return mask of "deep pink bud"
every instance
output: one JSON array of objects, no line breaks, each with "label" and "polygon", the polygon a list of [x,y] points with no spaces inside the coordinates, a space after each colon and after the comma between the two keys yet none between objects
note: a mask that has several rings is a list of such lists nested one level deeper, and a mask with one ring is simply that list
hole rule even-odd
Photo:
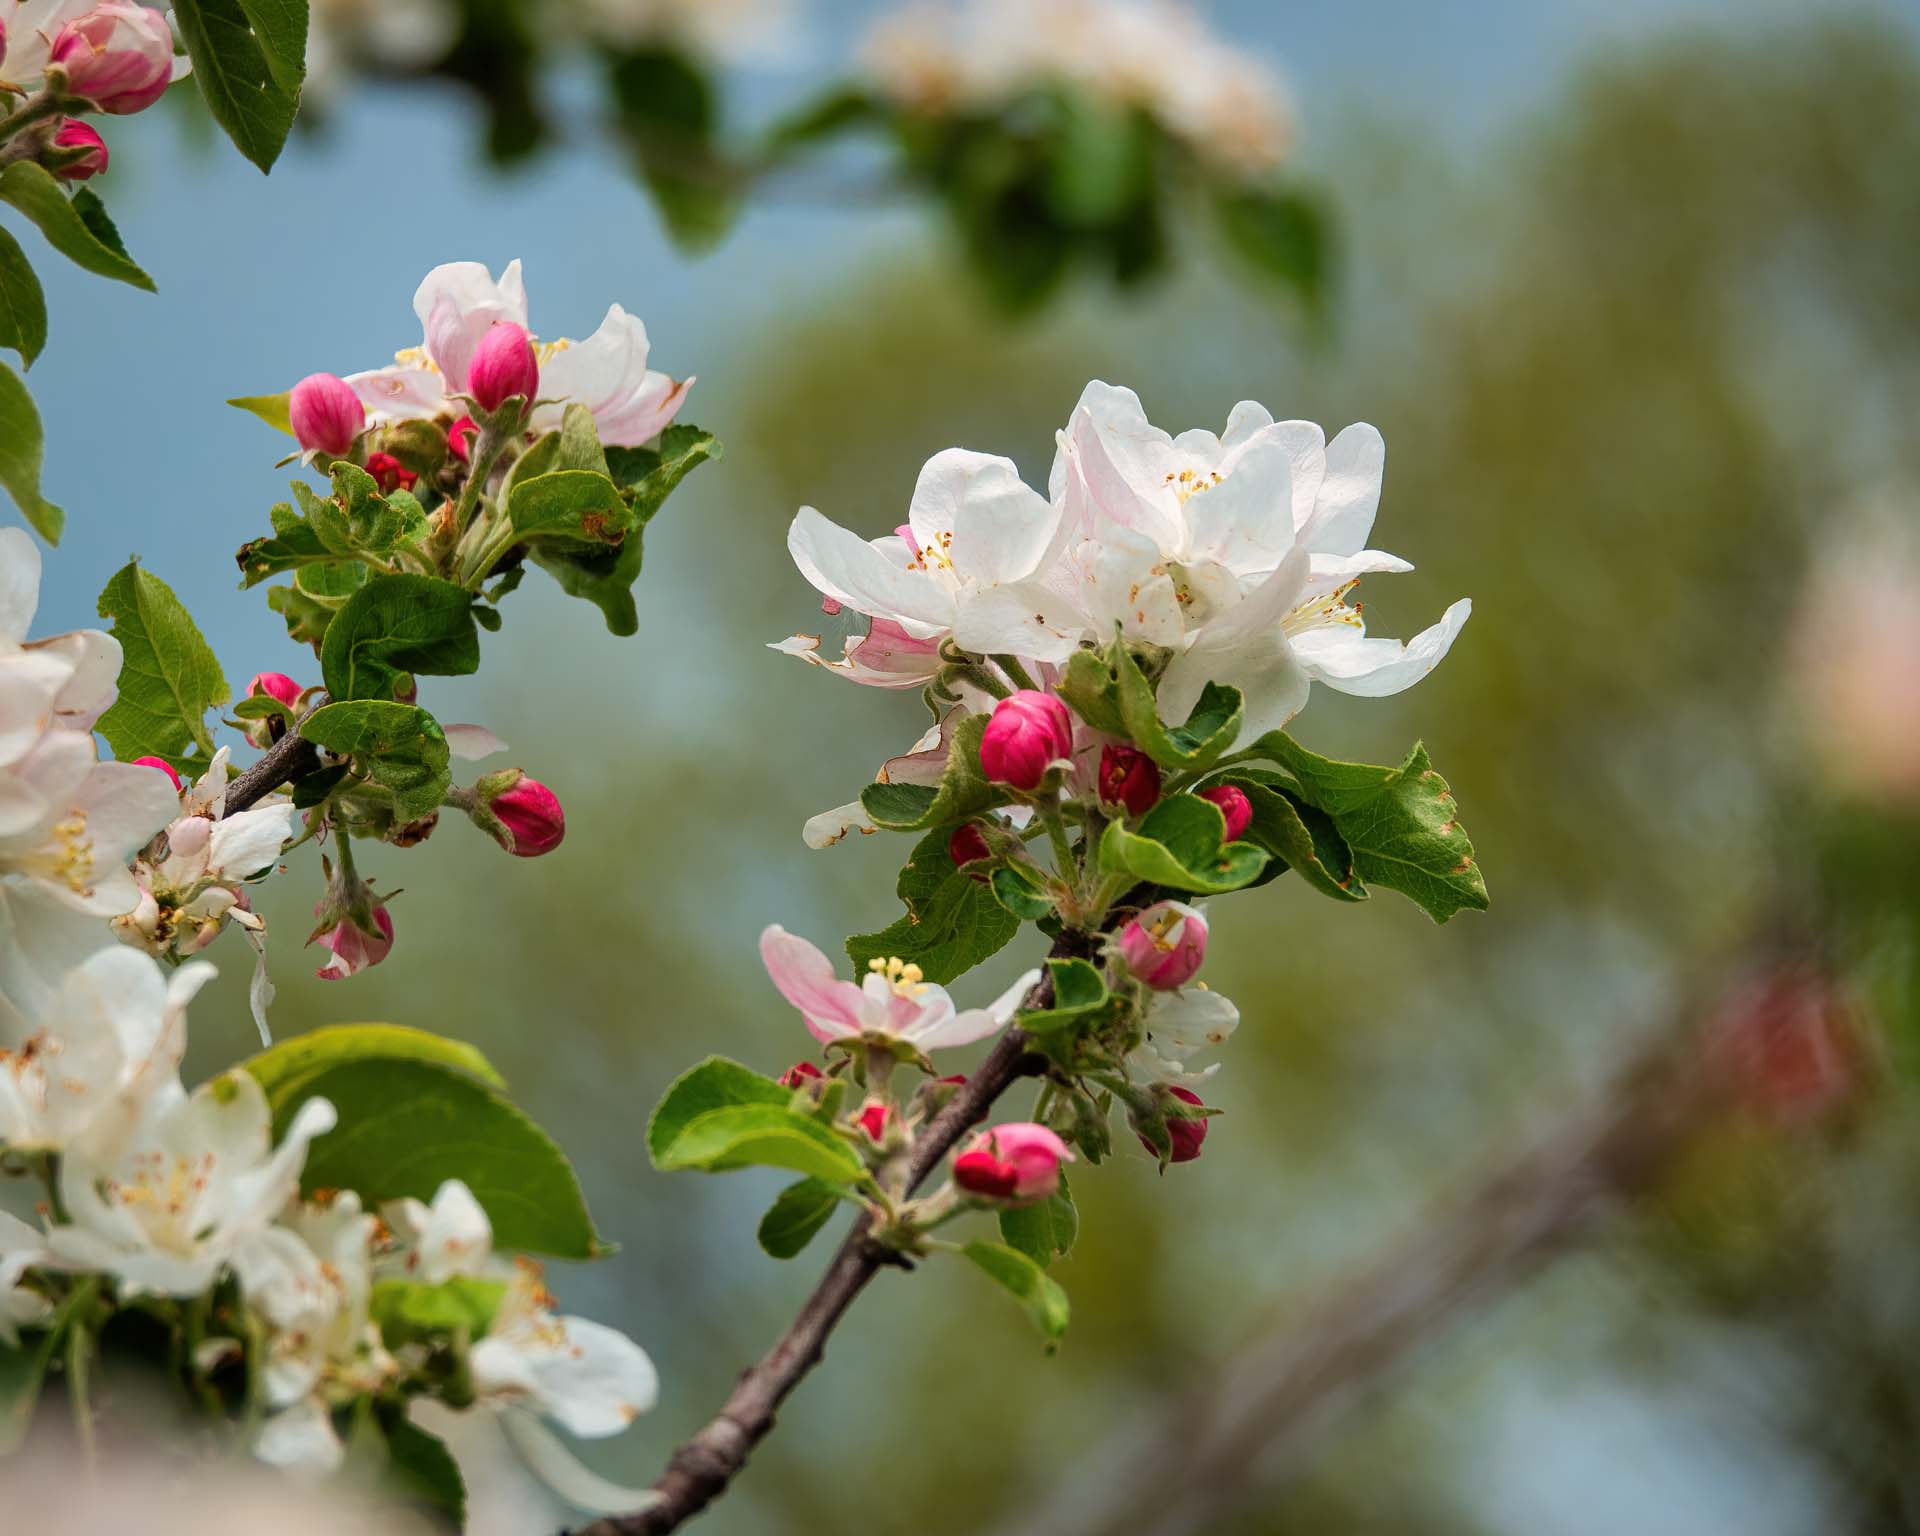
[{"label": "deep pink bud", "polygon": [[[991,850],[979,828],[970,822],[957,827],[950,837],[948,847],[949,856],[957,866],[963,867],[992,857]],[[984,872],[974,871],[969,877],[981,883],[986,884],[988,877]]]},{"label": "deep pink bud", "polygon": [[[61,123],[52,140],[54,148],[65,150],[83,149],[88,152],[60,166],[53,173],[61,179],[74,182],[83,182],[107,170],[110,158],[107,146],[102,136],[90,125],[78,119],[66,118]],[[0,36],[0,54],[4,53],[4,39]]]},{"label": "deep pink bud", "polygon": [[184,788],[183,780],[176,770],[163,759],[153,756],[144,756],[132,760],[136,765],[145,766],[155,769],[165,774],[172,782],[174,789],[178,792]]},{"label": "deep pink bud", "polygon": [[290,709],[296,708],[302,690],[294,680],[284,674],[263,672],[255,674],[248,684],[247,696],[264,695],[272,697]]},{"label": "deep pink bud", "polygon": [[1102,748],[1097,778],[1099,799],[1105,804],[1123,806],[1129,816],[1140,817],[1156,803],[1160,795],[1161,782],[1159,768],[1148,755],[1129,745],[1109,743]]},{"label": "deep pink bud", "polygon": [[1207,949],[1208,929],[1204,916],[1196,909],[1175,901],[1162,901],[1148,908],[1126,924],[1118,936],[1118,950],[1129,971],[1145,985],[1160,990],[1174,990],[1184,985],[1199,971]]},{"label": "deep pink bud", "polygon": [[7,27],[4,17],[0,17],[0,63],[4,63],[7,39]]},{"label": "deep pink bud", "polygon": [[418,479],[417,472],[407,468],[401,461],[389,453],[376,451],[368,455],[366,468],[382,494],[388,494],[399,489],[411,489]]},{"label": "deep pink bud", "polygon": [[1252,821],[1253,813],[1251,804],[1246,794],[1240,788],[1230,785],[1218,785],[1199,792],[1201,797],[1221,809],[1225,823],[1224,841],[1231,842],[1238,840],[1245,832]]},{"label": "deep pink bud", "polygon": [[877,1099],[867,1101],[855,1121],[870,1139],[877,1144],[881,1141],[890,1122],[892,1112],[888,1105]]},{"label": "deep pink bud", "polygon": [[471,443],[479,435],[479,428],[471,416],[462,414],[447,430],[449,448],[454,458],[462,464],[468,461]]},{"label": "deep pink bud", "polygon": [[954,1181],[963,1189],[992,1198],[1025,1202],[1048,1198],[1058,1191],[1061,1164],[1074,1160],[1072,1152],[1055,1132],[1035,1122],[1001,1124],[978,1136],[954,1161]]},{"label": "deep pink bud", "polygon": [[[388,910],[383,905],[374,907],[372,917],[377,933],[367,933],[349,918],[343,915],[335,927],[318,936],[318,940],[331,952],[331,958],[315,972],[320,979],[344,979],[384,960],[391,950],[394,940],[394,929]],[[317,916],[327,906],[324,901],[316,909]]]},{"label": "deep pink bud", "polygon": [[562,807],[557,797],[546,785],[523,775],[516,785],[492,800],[490,808],[513,836],[512,852],[518,856],[530,857],[542,855],[558,847],[564,837],[565,821]]},{"label": "deep pink bud", "polygon": [[[1182,1163],[1196,1159],[1199,1155],[1208,1130],[1209,1120],[1204,1117],[1187,1118],[1168,1115],[1165,1125],[1172,1145],[1168,1160],[1173,1163]],[[1165,1090],[1173,1097],[1189,1105],[1204,1108],[1203,1102],[1198,1095],[1183,1087],[1173,1086]],[[1151,1143],[1141,1136],[1141,1144],[1151,1153],[1158,1154]]]},{"label": "deep pink bud", "polygon": [[347,453],[365,424],[365,406],[350,386],[337,376],[320,372],[303,379],[291,390],[288,404],[290,425],[303,450],[324,452],[337,457]]},{"label": "deep pink bud", "polygon": [[989,779],[1026,791],[1037,788],[1051,763],[1072,756],[1072,718],[1065,704],[1055,696],[1033,690],[1021,690],[998,702],[986,727],[981,746],[981,766]]},{"label": "deep pink bud", "polygon": [[49,61],[66,71],[68,92],[90,102],[101,111],[121,115],[138,112],[155,103],[173,79],[173,38],[162,13],[143,5],[108,0],[63,27],[53,40]]},{"label": "deep pink bud", "polygon": [[509,398],[519,396],[531,403],[537,391],[539,378],[538,364],[528,332],[512,321],[495,321],[477,344],[468,371],[466,393],[486,412],[495,412]]},{"label": "deep pink bud", "polygon": [[777,1079],[780,1086],[790,1089],[798,1089],[810,1081],[823,1079],[824,1075],[820,1069],[811,1062],[802,1060],[789,1068]]}]

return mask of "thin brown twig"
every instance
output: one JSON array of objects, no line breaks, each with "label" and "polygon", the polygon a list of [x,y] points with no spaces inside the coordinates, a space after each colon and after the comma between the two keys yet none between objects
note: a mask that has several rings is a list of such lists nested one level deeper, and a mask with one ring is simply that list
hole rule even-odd
[{"label": "thin brown twig", "polygon": [[224,801],[224,814],[230,815],[250,807],[284,783],[313,771],[320,765],[317,749],[299,733],[298,725],[293,725],[273,744],[262,757],[228,784]]},{"label": "thin brown twig", "polygon": [[[579,1530],[574,1536],[656,1536],[675,1530],[724,1492],[757,1444],[772,1430],[778,1408],[823,1356],[827,1340],[847,1309],[883,1265],[901,1263],[899,1256],[871,1238],[871,1214],[862,1213],[792,1323],[763,1358],[744,1373],[716,1416],[672,1453],[666,1473],[653,1485],[661,1500],[643,1511],[605,1518]],[[979,1069],[916,1137],[908,1163],[908,1194],[920,1185],[961,1138],[1015,1081],[1043,1070],[1044,1059],[1029,1051],[1024,1033],[1014,1027],[1003,1034]],[[1093,945],[1086,935],[1068,933],[1054,943],[1052,957],[1085,955]],[[1046,1007],[1051,1001],[1051,976],[1044,975],[1026,1001],[1027,1008]]]}]

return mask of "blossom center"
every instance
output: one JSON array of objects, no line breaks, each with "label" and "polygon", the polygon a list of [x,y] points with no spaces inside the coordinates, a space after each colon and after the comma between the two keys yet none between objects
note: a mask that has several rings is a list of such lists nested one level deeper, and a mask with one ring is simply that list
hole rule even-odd
[{"label": "blossom center", "polygon": [[876,957],[869,960],[869,972],[882,978],[896,997],[913,998],[924,995],[929,989],[923,978],[924,973],[918,964],[904,961],[896,956],[883,959]]},{"label": "blossom center", "polygon": [[94,868],[92,842],[87,829],[87,817],[85,811],[74,810],[52,828],[57,851],[53,863],[54,872],[76,895],[91,895],[91,880]]},{"label": "blossom center", "polygon": [[1221,484],[1225,477],[1217,470],[1205,472],[1188,468],[1175,472],[1169,471],[1164,478],[1164,484],[1173,490],[1180,505],[1184,507],[1192,496]]}]

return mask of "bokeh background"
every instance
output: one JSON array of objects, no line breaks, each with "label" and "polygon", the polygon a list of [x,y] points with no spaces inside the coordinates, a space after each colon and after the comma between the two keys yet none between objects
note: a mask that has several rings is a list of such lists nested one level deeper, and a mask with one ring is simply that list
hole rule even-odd
[{"label": "bokeh background", "polygon": [[[657,368],[701,376],[686,414],[726,442],[650,531],[638,638],[619,641],[538,577],[515,598],[482,679],[432,683],[437,716],[488,723],[565,799],[572,835],[553,857],[512,865],[462,824],[366,861],[380,884],[402,886],[392,960],[345,986],[320,986],[300,951],[311,869],[266,887],[281,1034],[361,1018],[417,1024],[476,1042],[571,1153],[616,1258],[552,1275],[564,1305],[631,1331],[662,1367],[663,1403],[625,1438],[583,1452],[608,1474],[645,1482],[791,1316],[825,1250],[776,1265],[751,1236],[776,1176],[656,1176],[640,1143],[645,1114],[668,1080],[714,1050],[776,1072],[810,1044],[759,971],[753,938],[775,920],[827,947],[892,919],[900,839],[804,849],[800,821],[843,800],[920,730],[918,701],[854,689],[762,648],[818,617],[783,548],[798,504],[874,533],[897,523],[921,460],[953,443],[1012,455],[1042,485],[1056,429],[1091,376],[1133,385],[1163,426],[1214,425],[1243,397],[1329,426],[1372,420],[1391,446],[1378,540],[1420,567],[1368,594],[1378,633],[1411,634],[1464,592],[1476,615],[1443,668],[1402,699],[1358,702],[1320,691],[1295,731],[1318,751],[1388,761],[1422,737],[1459,797],[1495,902],[1440,929],[1389,892],[1353,910],[1287,881],[1221,905],[1209,976],[1242,1006],[1204,1159],[1161,1175],[1140,1155],[1078,1181],[1084,1235],[1060,1273],[1075,1307],[1066,1348],[1044,1359],[1019,1316],[956,1265],[881,1277],[708,1528],[722,1532],[991,1532],[1098,1457],[1108,1434],[1168,1405],[1445,1214],[1449,1201],[1606,1093],[1615,1074],[1727,979],[1791,965],[1852,1000],[1806,1115],[1766,1104],[1710,1115],[1621,1220],[1497,1293],[1340,1411],[1307,1454],[1250,1466],[1202,1527],[1219,1533],[1810,1534],[1920,1530],[1919,1126],[1902,1086],[1912,958],[1913,803],[1834,774],[1856,745],[1831,679],[1853,639],[1899,620],[1839,587],[1808,596],[1821,562],[1869,534],[1897,546],[1920,522],[1920,24],[1908,5],[1398,3],[1284,8],[1246,0],[1210,7],[1218,27],[1286,69],[1303,108],[1302,164],[1338,217],[1337,289],[1321,326],[1244,288],[1196,231],[1171,281],[1126,298],[1094,284],[1017,327],[984,307],[925,207],[803,182],[760,204],[712,254],[681,257],[580,104],[563,147],[506,176],[483,165],[471,104],[430,87],[354,85],[264,180],[185,110],[122,124],[107,192],[162,301],[47,267],[54,343],[32,377],[47,423],[47,487],[72,529],[48,565],[41,631],[86,624],[104,579],[133,552],[180,591],[236,680],[262,669],[315,672],[228,564],[284,490],[280,438],[220,401],[375,364],[416,339],[411,290],[441,260],[524,258],[536,331],[583,335],[616,298],[648,322]],[[812,5],[789,53],[731,81],[735,111],[763,119],[834,72],[873,5]],[[225,974],[194,1009],[195,1063],[211,1072],[250,1047],[242,944],[212,950]],[[1009,952],[960,991],[977,1002],[1034,956]],[[1868,700],[1920,734],[1920,691]],[[527,1530],[503,1504],[476,1528]]]}]

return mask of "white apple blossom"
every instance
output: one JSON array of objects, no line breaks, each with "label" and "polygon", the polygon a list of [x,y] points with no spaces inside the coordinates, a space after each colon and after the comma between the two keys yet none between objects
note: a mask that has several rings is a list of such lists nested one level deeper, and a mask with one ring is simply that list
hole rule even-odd
[{"label": "white apple blossom", "polygon": [[152,959],[114,945],[96,952],[62,978],[36,1017],[0,1016],[0,1144],[17,1149],[57,1150],[79,1141],[110,1142],[113,1131],[134,1126],[152,1111],[185,1097],[176,1075],[185,1047],[185,1009],[214,971],[204,962],[189,963],[166,975]]},{"label": "white apple blossom", "polygon": [[[27,639],[37,608],[42,562],[37,546],[23,529],[0,528],[0,769],[18,762],[50,728],[61,727],[84,733],[113,701],[122,658],[121,646],[111,636],[97,630],[80,630],[35,641]],[[0,830],[5,830],[11,808],[7,791],[0,787]]]},{"label": "white apple blossom", "polygon": [[456,1179],[444,1181],[428,1205],[411,1198],[387,1203],[381,1213],[399,1246],[388,1267],[404,1277],[428,1284],[439,1284],[460,1275],[477,1275],[484,1271],[491,1256],[492,1234],[488,1217],[465,1183]]},{"label": "white apple blossom", "polygon": [[1286,88],[1274,72],[1210,31],[1195,7],[1172,0],[919,0],[880,18],[861,48],[867,74],[881,92],[911,110],[931,114],[996,111],[1035,90],[1068,85],[1116,106],[1144,109],[1200,158],[1228,172],[1251,176],[1271,174],[1292,151],[1296,117]]},{"label": "white apple blossom", "polygon": [[[469,368],[478,342],[496,321],[528,326],[528,308],[519,260],[514,260],[496,281],[481,263],[449,263],[432,269],[415,293],[414,308],[423,328],[422,345],[397,353],[395,366],[349,375],[347,380],[367,407],[370,422],[462,415]],[[593,335],[579,341],[563,339],[535,345],[540,364],[539,401],[529,420],[530,431],[542,432],[558,426],[566,403],[579,402],[591,410],[603,444],[636,447],[656,437],[673,420],[695,380],[677,381],[647,367],[649,343],[644,323],[614,303]]]},{"label": "white apple blossom", "polygon": [[90,1139],[68,1147],[59,1176],[69,1223],[53,1227],[47,1237],[53,1264],[68,1269],[115,1276],[123,1294],[200,1295],[229,1267],[242,1271],[278,1243],[268,1230],[294,1197],[310,1142],[335,1124],[333,1105],[318,1097],[302,1103],[278,1148],[272,1145],[272,1116],[264,1091],[250,1074],[240,1069],[217,1078],[97,1145]]},{"label": "white apple blossom", "polygon": [[1191,1087],[1208,1080],[1218,1069],[1218,1062],[1196,1071],[1186,1065],[1195,1055],[1223,1044],[1239,1025],[1239,1010],[1229,999],[1199,983],[1179,990],[1153,993],[1144,1018],[1142,1041],[1128,1057],[1128,1065],[1134,1076],[1152,1082]]},{"label": "white apple blossom", "polygon": [[1003,1029],[1041,973],[1030,969],[987,1008],[958,1011],[945,988],[922,980],[920,967],[896,959],[875,959],[859,983],[839,979],[830,960],[811,943],[773,924],[763,931],[760,942],[761,957],[778,991],[800,1011],[809,1031],[823,1044],[871,1039],[896,1041],[922,1052],[971,1043]]}]

